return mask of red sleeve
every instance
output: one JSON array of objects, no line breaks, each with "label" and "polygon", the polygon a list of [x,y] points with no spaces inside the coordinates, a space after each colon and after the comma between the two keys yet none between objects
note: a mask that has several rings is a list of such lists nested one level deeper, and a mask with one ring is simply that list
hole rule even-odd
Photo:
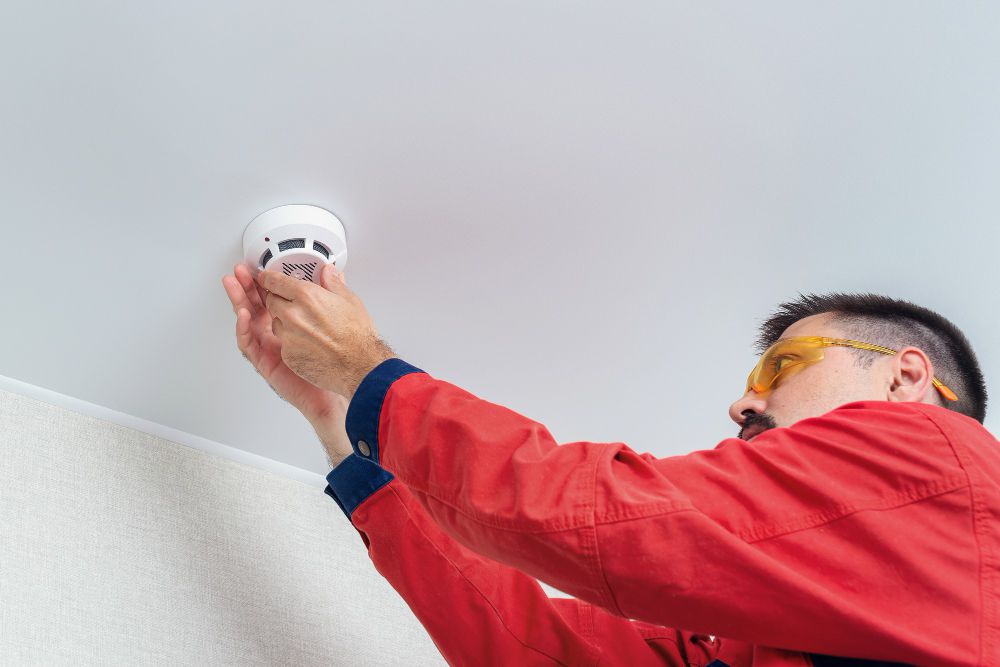
[{"label": "red sleeve", "polygon": [[705,664],[711,660],[718,646],[708,638],[622,619],[578,600],[549,598],[536,580],[505,565],[485,559],[449,538],[427,515],[425,510],[402,483],[374,470],[377,466],[352,456],[331,473],[328,491],[336,500],[349,473],[381,475],[383,483],[350,513],[352,523],[363,538],[375,566],[407,603],[448,662],[457,665],[582,665],[620,666]]},{"label": "red sleeve", "polygon": [[[353,443],[405,483],[439,526],[466,547],[626,618],[802,652],[942,665],[975,662],[979,640],[974,628],[980,610],[974,582],[968,581],[977,549],[968,522],[967,481],[943,435],[925,416],[903,404],[873,401],[846,404],[828,414],[764,433],[749,443],[731,437],[712,450],[662,459],[635,452],[623,443],[574,442],[558,445],[543,425],[414,369],[387,362],[363,381],[348,413],[348,432]],[[955,628],[971,626],[971,631],[956,637]]]}]

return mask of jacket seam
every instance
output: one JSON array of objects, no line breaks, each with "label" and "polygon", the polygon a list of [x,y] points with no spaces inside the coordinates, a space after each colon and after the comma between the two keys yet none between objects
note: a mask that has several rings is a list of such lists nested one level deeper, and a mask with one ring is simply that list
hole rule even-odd
[{"label": "jacket seam", "polygon": [[[656,503],[650,503],[638,506],[631,511],[619,512],[604,515],[598,520],[596,516],[596,484],[593,485],[594,495],[594,503],[593,522],[586,515],[586,511],[590,509],[590,504],[584,507],[584,513],[568,520],[563,520],[532,527],[516,524],[516,520],[500,520],[495,517],[487,517],[467,510],[452,499],[432,492],[425,487],[411,483],[410,479],[403,479],[399,473],[393,473],[410,489],[432,498],[461,514],[483,525],[504,530],[538,534],[561,532],[622,521],[637,519],[697,509],[688,501],[675,501]],[[596,478],[596,466],[593,472]]]},{"label": "jacket seam", "polygon": [[[779,532],[749,539],[746,535],[761,531],[756,530],[738,531],[727,531],[749,543],[754,543],[822,526],[862,511],[889,509],[893,509],[957,490],[967,486],[964,479],[954,476],[926,486],[930,487],[925,493],[915,494],[909,491],[891,496],[892,502],[887,502],[887,498],[878,499],[878,502],[858,503],[837,507],[850,508],[849,511],[839,511],[825,518]],[[624,518],[598,522],[599,526],[607,525],[685,512],[694,512],[703,516],[714,523],[718,523],[710,516],[694,506],[646,516]],[[811,517],[818,515],[807,515]]]},{"label": "jacket seam", "polygon": [[599,524],[611,523],[623,520],[627,520],[637,518],[642,518],[675,512],[696,509],[694,505],[689,501],[670,501],[664,502],[648,503],[621,510],[621,509],[603,514],[600,520],[595,521]]},{"label": "jacket seam", "polygon": [[989,517],[987,511],[981,507],[974,483],[966,465],[953,440],[944,430],[938,422],[924,411],[918,409],[919,413],[932,423],[948,444],[968,483],[970,502],[970,516],[973,526],[972,532],[975,540],[980,561],[979,574],[979,601],[982,611],[980,620],[979,651],[977,661],[981,662],[986,652],[986,634],[989,629],[990,622],[989,613],[989,602],[985,592],[986,584],[984,580],[987,570],[992,567],[992,558],[980,537],[979,530],[981,526],[989,526]]},{"label": "jacket seam", "polygon": [[[963,476],[952,476],[903,491],[888,497],[883,497],[866,502],[836,505],[827,510],[775,526],[743,530],[734,533],[746,541],[755,542],[823,525],[860,511],[875,509],[889,509],[946,493],[968,485],[967,478]],[[412,484],[396,475],[411,490],[431,498],[473,521],[495,529],[536,535],[541,534],[563,532],[594,526],[600,526],[685,512],[701,512],[696,506],[671,503],[660,506],[654,511],[629,516],[623,514],[597,519],[591,524],[585,519],[574,519],[563,525],[530,528],[522,525],[507,525],[509,522],[490,521],[418,486]]]},{"label": "jacket seam", "polygon": [[548,526],[544,525],[530,528],[523,525],[515,525],[517,520],[499,520],[494,517],[487,519],[477,513],[469,511],[452,500],[434,493],[422,486],[414,484],[408,479],[402,478],[398,473],[394,473],[397,479],[404,483],[410,490],[431,498],[475,522],[494,529],[533,534],[542,534],[568,531],[587,527],[588,523],[586,517],[580,518],[575,516],[568,520],[563,520]]},{"label": "jacket seam", "polygon": [[[590,518],[590,530],[593,536],[594,554],[594,562],[596,566],[595,578],[601,582],[603,595],[605,599],[605,607],[614,610],[623,617],[627,616],[619,605],[602,564],[601,558],[596,516],[597,498],[597,485],[596,481],[598,466],[605,458],[596,455],[592,470],[592,475],[588,475],[588,479],[592,480],[591,486],[592,496],[591,506],[593,510]],[[608,448],[605,457],[613,457],[617,453],[615,448]]]},{"label": "jacket seam", "polygon": [[954,475],[906,489],[895,494],[859,501],[834,505],[822,511],[811,514],[780,524],[763,527],[757,527],[741,530],[736,533],[740,538],[749,543],[755,543],[822,526],[862,511],[893,509],[959,489],[968,485],[967,479],[962,476]]},{"label": "jacket seam", "polygon": [[667,639],[677,646],[676,632],[678,631],[666,627],[660,628],[648,628],[636,627],[642,637],[647,640]]}]

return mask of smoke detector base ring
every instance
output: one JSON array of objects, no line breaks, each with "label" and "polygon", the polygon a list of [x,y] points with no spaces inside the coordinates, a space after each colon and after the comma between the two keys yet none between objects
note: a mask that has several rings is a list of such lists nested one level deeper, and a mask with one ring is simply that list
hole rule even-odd
[{"label": "smoke detector base ring", "polygon": [[342,222],[331,212],[318,206],[294,204],[279,206],[268,210],[255,217],[248,225],[243,234],[244,263],[254,278],[264,269],[281,272],[289,276],[319,284],[322,268],[327,264],[334,264],[343,271],[347,260],[346,232]]}]

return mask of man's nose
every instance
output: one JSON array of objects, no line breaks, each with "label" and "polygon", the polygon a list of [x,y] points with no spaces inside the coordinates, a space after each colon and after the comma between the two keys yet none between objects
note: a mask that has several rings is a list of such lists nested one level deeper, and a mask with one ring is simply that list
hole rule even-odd
[{"label": "man's nose", "polygon": [[744,411],[751,411],[759,414],[764,413],[768,402],[758,393],[752,390],[748,390],[745,395],[732,404],[729,409],[729,416],[736,424],[741,425],[745,419]]}]

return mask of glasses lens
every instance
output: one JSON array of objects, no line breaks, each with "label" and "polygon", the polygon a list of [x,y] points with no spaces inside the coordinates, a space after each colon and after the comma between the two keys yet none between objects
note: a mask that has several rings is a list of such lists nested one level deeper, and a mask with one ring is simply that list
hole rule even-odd
[{"label": "glasses lens", "polygon": [[748,378],[746,392],[751,390],[761,393],[768,391],[778,384],[780,377],[786,377],[790,374],[822,359],[824,350],[822,344],[815,339],[811,338],[791,338],[777,342],[763,354],[760,360]]}]

